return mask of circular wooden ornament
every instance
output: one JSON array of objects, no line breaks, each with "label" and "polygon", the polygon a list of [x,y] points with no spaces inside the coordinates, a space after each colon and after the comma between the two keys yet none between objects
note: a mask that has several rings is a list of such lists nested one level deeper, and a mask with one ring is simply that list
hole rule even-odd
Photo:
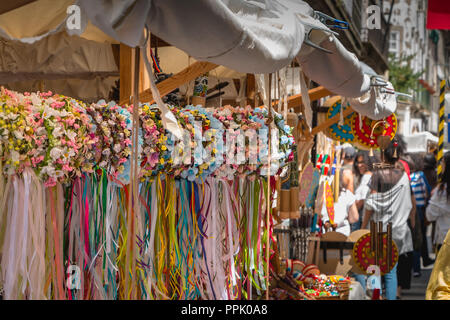
[{"label": "circular wooden ornament", "polygon": [[[362,124],[360,127],[360,117],[358,114],[354,114],[352,120],[352,127],[354,135],[354,142],[359,148],[367,150],[372,149],[376,149],[380,148],[377,139],[380,136],[388,136],[392,140],[396,134],[398,125],[396,116],[393,114],[388,117],[384,119],[387,123],[380,123],[380,121],[374,120],[364,116],[361,119]],[[372,134],[372,129],[373,131],[373,137]]]},{"label": "circular wooden ornament", "polygon": [[[328,136],[334,140],[344,143],[348,142],[349,143],[353,142],[354,138],[352,127],[352,119],[355,112],[351,113],[351,114],[344,118],[344,124],[339,126],[339,123],[335,123],[329,127],[326,131]],[[337,115],[341,112],[342,105],[341,102],[341,98],[333,103],[328,110],[327,115],[327,120]],[[347,105],[343,107],[343,111],[349,107]],[[327,105],[327,103],[324,104]]]},{"label": "circular wooden ornament", "polygon": [[352,253],[354,261],[357,267],[364,273],[366,273],[367,268],[372,265],[379,265],[381,275],[384,275],[390,272],[396,264],[399,256],[397,247],[394,241],[392,241],[392,256],[390,257],[391,261],[389,271],[387,268],[387,261],[386,257],[387,247],[387,235],[383,233],[383,257],[379,257],[378,263],[375,262],[375,254],[370,249],[370,233],[366,233],[359,238],[354,245]]}]

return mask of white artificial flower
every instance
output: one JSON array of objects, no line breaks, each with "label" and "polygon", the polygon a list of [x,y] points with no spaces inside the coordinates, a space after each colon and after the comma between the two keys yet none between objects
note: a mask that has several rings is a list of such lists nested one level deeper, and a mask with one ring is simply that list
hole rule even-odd
[{"label": "white artificial flower", "polygon": [[54,128],[52,132],[53,137],[58,138],[62,136],[63,134],[63,129],[60,127],[58,126]]},{"label": "white artificial flower", "polygon": [[72,141],[74,141],[76,136],[77,136],[77,133],[71,130],[67,130],[66,132],[66,136]]},{"label": "white artificial flower", "polygon": [[55,177],[58,178],[63,177],[64,175],[64,171],[60,170],[55,170]]},{"label": "white artificial flower", "polygon": [[33,92],[31,95],[31,99],[32,105],[36,106],[41,104],[42,102],[41,98],[35,93]]},{"label": "white artificial flower", "polygon": [[50,177],[55,177],[56,172],[54,167],[50,165],[46,165],[48,166],[44,166],[41,171],[41,175],[46,174]]},{"label": "white artificial flower", "polygon": [[62,153],[62,156],[63,160],[68,161],[68,160],[76,155],[73,149],[70,148],[70,149],[65,148]]},{"label": "white artificial flower", "polygon": [[36,135],[45,135],[47,133],[45,127],[39,127],[36,131]]},{"label": "white artificial flower", "polygon": [[64,109],[63,108],[60,112],[59,110],[59,116],[64,117],[66,117],[71,114],[72,113],[70,113]]},{"label": "white artificial flower", "polygon": [[20,157],[20,155],[17,151],[13,150],[11,152],[11,158],[13,162],[15,162],[19,161]]},{"label": "white artificial flower", "polygon": [[18,130],[15,130],[13,133],[17,139],[22,140],[24,138],[22,133]]},{"label": "white artificial flower", "polygon": [[50,156],[53,160],[54,161],[55,161],[60,158],[63,154],[64,150],[60,148],[56,147],[52,148],[50,152]]}]

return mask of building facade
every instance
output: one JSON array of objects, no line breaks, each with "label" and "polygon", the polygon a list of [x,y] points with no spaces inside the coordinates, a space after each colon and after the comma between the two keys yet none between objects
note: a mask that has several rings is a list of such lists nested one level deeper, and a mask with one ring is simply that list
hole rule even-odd
[{"label": "building facade", "polygon": [[412,94],[414,100],[400,101],[397,112],[400,132],[405,135],[410,135],[416,132],[429,131],[437,135],[438,130],[439,84],[441,79],[448,79],[448,35],[448,31],[426,29],[427,9],[428,5],[427,0],[383,0],[383,13],[388,22],[390,14],[389,43],[388,52],[397,58],[401,56],[412,56],[409,65],[414,72],[420,74],[419,80],[416,87],[405,93]]}]

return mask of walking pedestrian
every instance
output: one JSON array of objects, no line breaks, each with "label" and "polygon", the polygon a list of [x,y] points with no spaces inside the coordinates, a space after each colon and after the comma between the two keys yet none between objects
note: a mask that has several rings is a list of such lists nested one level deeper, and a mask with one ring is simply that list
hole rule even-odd
[{"label": "walking pedestrian", "polygon": [[352,232],[361,229],[362,219],[363,215],[363,211],[365,200],[370,193],[369,183],[372,176],[373,164],[372,162],[373,160],[369,155],[367,151],[358,151],[355,157],[354,166],[354,178],[356,205],[358,212],[358,221],[351,225]]},{"label": "walking pedestrian", "polygon": [[410,219],[413,208],[411,197],[410,183],[407,174],[396,165],[398,158],[396,155],[403,155],[401,144],[394,144],[396,139],[394,139],[383,153],[385,163],[390,164],[389,167],[378,168],[374,170],[370,183],[370,194],[365,202],[362,229],[367,229],[369,221],[383,222],[384,230],[390,221],[392,224],[392,237],[398,249],[399,255],[399,261],[390,272],[383,277],[385,286],[387,300],[395,300],[401,296],[401,289],[409,289],[411,277],[413,244],[411,232],[407,222]]},{"label": "walking pedestrian", "polygon": [[415,230],[420,236],[420,243],[417,249],[414,250],[413,275],[415,277],[421,277],[421,271],[420,258],[422,257],[424,267],[433,264],[434,260],[429,257],[428,246],[426,235],[425,213],[426,205],[431,193],[431,188],[423,172],[423,156],[416,153],[411,155],[412,160],[411,175],[411,186],[416,203],[416,223]]}]

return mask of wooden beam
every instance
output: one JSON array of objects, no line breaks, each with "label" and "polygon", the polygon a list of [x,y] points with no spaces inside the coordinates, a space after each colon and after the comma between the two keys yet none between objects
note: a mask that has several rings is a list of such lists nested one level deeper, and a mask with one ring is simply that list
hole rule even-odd
[{"label": "wooden beam", "polygon": [[[329,119],[317,126],[312,129],[308,136],[313,136],[322,131],[326,129],[332,125],[336,123],[340,120],[340,114],[338,114],[333,117]],[[343,115],[344,118],[351,114],[351,113],[355,111],[350,107],[348,107],[348,108],[344,110]]]},{"label": "wooden beam", "polygon": [[[319,87],[311,89],[308,91],[311,103],[312,102],[318,100],[322,98],[333,94],[332,92],[322,86],[319,86]],[[288,98],[288,108],[294,108],[294,111],[298,112],[303,102],[302,99],[302,94],[297,94],[299,95],[295,95]]]},{"label": "wooden beam", "polygon": [[[312,102],[322,98],[333,94],[332,92],[322,86],[315,88],[309,90],[308,92],[310,97],[310,101]],[[288,108],[293,108],[295,112],[299,112],[302,104],[302,94],[299,94],[288,97]],[[278,104],[278,100],[274,100],[272,103],[273,107],[274,106]]]},{"label": "wooden beam", "polygon": [[247,74],[246,92],[247,102],[246,104],[249,105],[254,105],[254,102],[256,90],[256,80],[254,75],[252,74]]},{"label": "wooden beam", "polygon": [[13,1],[2,1],[2,3],[0,5],[0,14],[3,14],[19,8],[33,2],[38,1],[36,0],[17,0]]},{"label": "wooden beam", "polygon": [[123,44],[120,44],[120,74],[120,104],[130,104],[130,97],[132,94],[132,48]]},{"label": "wooden beam", "polygon": [[[157,84],[157,87],[160,93],[161,97],[166,95],[182,85],[215,68],[219,65],[207,62],[195,62],[195,63],[169,78]],[[153,103],[154,101],[152,94],[150,89],[147,89],[140,93],[140,102],[145,103],[143,102]],[[120,105],[128,103],[129,98],[125,96],[122,100],[122,94],[121,96]]]}]

